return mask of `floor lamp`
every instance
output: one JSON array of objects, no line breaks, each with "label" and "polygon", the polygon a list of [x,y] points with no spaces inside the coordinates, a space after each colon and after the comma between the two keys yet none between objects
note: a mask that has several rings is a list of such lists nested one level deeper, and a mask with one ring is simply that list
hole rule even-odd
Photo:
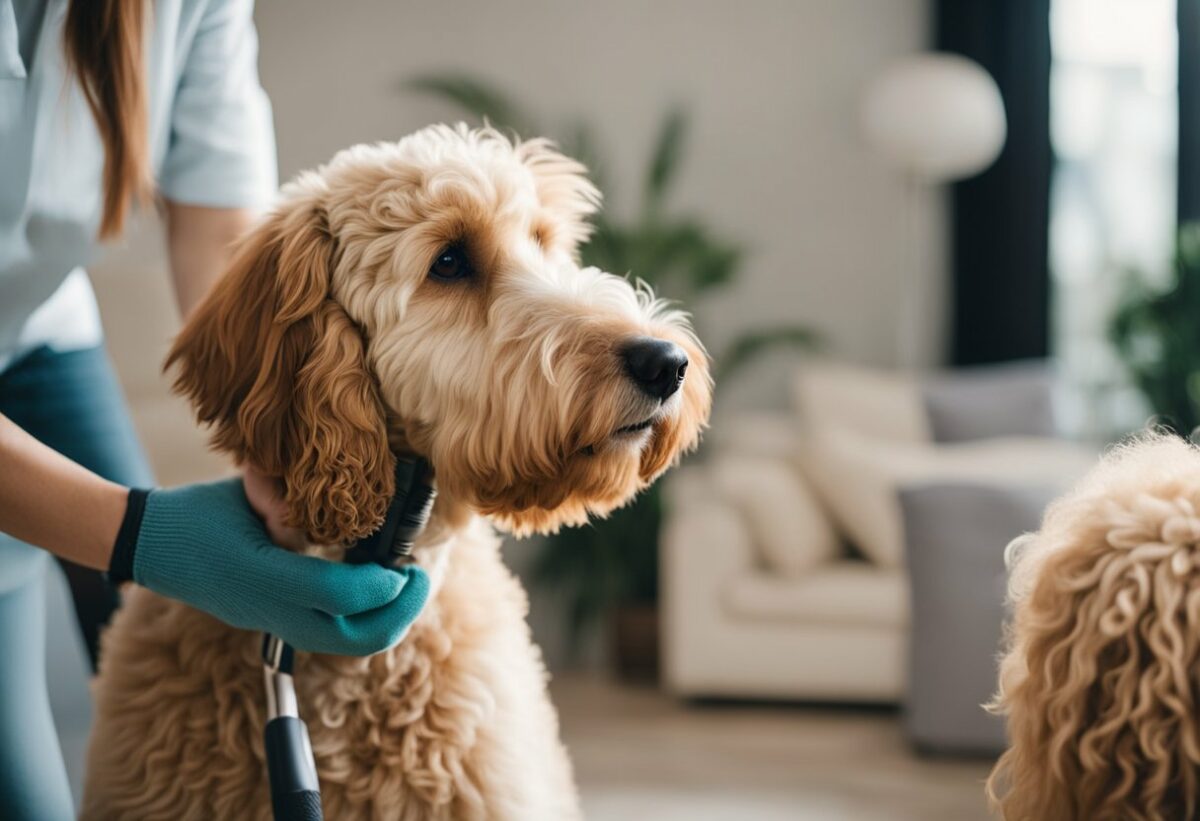
[{"label": "floor lamp", "polygon": [[993,163],[1004,145],[1007,129],[1003,101],[996,83],[980,65],[962,56],[945,53],[925,53],[903,59],[887,67],[869,86],[862,105],[862,129],[868,143],[885,161],[903,174],[906,188],[905,213],[907,253],[901,255],[905,262],[897,345],[901,366],[915,370],[920,364],[922,325],[927,322],[920,292],[922,257],[917,235],[916,212],[921,188],[956,181],[978,174]]}]

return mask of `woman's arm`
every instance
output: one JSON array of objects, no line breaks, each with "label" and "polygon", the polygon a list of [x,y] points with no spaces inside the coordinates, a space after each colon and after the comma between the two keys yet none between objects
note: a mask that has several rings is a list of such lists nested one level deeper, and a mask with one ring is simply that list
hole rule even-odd
[{"label": "woman's arm", "polygon": [[[109,568],[112,547],[126,509],[128,489],[102,478],[42,444],[4,416],[0,418],[0,530],[79,564],[102,570]],[[253,224],[254,212],[244,209],[215,209],[168,203],[167,212],[169,250],[177,300],[182,314],[186,316],[225,268],[233,241]],[[257,476],[253,493],[255,508],[270,506],[269,492]]]},{"label": "woman's arm", "polygon": [[234,626],[272,632],[298,648],[319,652],[359,655],[375,653],[398,642],[422,607],[430,589],[427,577],[417,567],[395,571],[375,565],[348,565],[289,553],[269,543],[261,523],[249,507],[238,480],[138,493],[104,480],[37,441],[0,414],[0,531],[78,563],[109,572],[116,580],[130,580],[212,614]]},{"label": "woman's arm", "polygon": [[113,546],[126,509],[127,489],[102,478],[39,442],[7,418],[0,414],[0,515],[0,531],[26,542],[39,546],[73,562],[100,570],[108,569]]},{"label": "woman's arm", "polygon": [[[0,531],[41,547],[78,564],[102,570],[108,569],[113,546],[127,506],[127,489],[103,479],[36,440],[7,418],[0,415],[0,526]],[[182,316],[187,316],[227,265],[234,241],[254,224],[255,212],[249,209],[217,209],[166,202],[168,246],[176,297]],[[267,479],[256,476],[246,486],[255,509],[268,520],[279,519]]]},{"label": "woman's arm", "polygon": [[166,200],[166,213],[168,252],[176,299],[181,316],[186,318],[226,267],[230,259],[235,241],[252,227],[256,220],[256,212],[250,209],[230,208],[212,208],[182,204]]}]

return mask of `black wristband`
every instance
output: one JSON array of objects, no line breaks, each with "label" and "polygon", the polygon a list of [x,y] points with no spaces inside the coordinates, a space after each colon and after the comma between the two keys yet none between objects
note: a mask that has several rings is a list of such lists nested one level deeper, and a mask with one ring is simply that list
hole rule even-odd
[{"label": "black wristband", "polygon": [[146,501],[150,491],[143,489],[131,488],[128,495],[127,508],[114,543],[107,574],[110,583],[117,584],[133,580],[134,553],[145,509]]}]

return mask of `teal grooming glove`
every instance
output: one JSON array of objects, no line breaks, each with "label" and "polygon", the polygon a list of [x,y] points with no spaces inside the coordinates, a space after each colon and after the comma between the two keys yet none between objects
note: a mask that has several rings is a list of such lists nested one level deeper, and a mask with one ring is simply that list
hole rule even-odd
[{"label": "teal grooming glove", "polygon": [[240,478],[171,489],[131,492],[127,512],[114,549],[110,576],[118,581],[130,579],[154,591],[207,612],[235,627],[270,632],[300,650],[343,655],[370,655],[398,643],[422,609],[430,589],[428,576],[416,566],[396,571],[373,564],[349,565],[291,553],[274,545],[246,499]]}]

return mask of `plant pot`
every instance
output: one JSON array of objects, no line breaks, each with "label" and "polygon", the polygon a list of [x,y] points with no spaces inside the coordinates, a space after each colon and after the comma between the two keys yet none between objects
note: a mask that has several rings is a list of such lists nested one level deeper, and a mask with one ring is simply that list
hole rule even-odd
[{"label": "plant pot", "polygon": [[619,605],[609,612],[609,628],[610,656],[618,677],[625,681],[638,682],[657,682],[659,670],[659,617],[657,605],[649,602]]}]

